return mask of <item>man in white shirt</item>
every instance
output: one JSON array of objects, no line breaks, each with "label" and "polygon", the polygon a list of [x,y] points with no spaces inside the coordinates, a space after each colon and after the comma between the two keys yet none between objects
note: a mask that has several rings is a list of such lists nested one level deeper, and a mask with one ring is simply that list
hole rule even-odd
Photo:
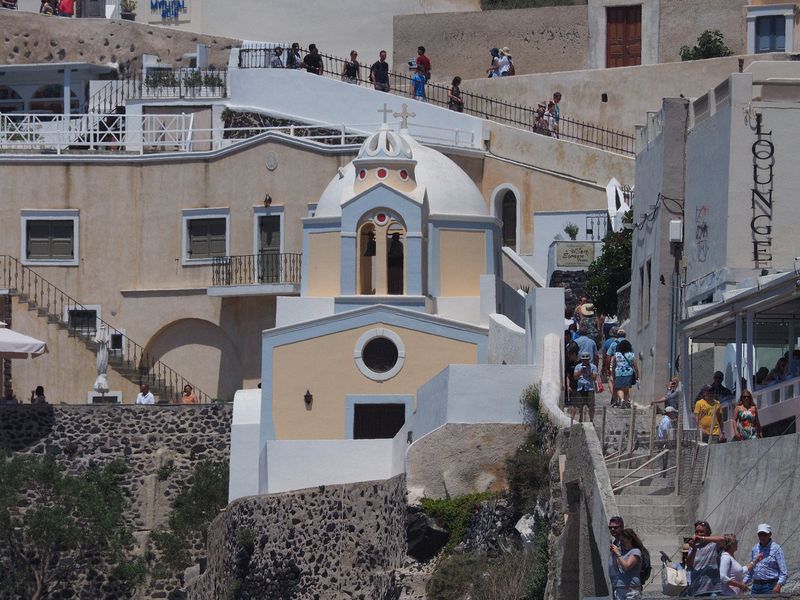
[{"label": "man in white shirt", "polygon": [[152,393],[151,393],[147,384],[142,384],[140,387],[140,393],[137,395],[136,402],[137,405],[152,405],[156,402]]},{"label": "man in white shirt", "polygon": [[663,417],[658,426],[658,440],[669,440],[670,432],[674,427],[678,416],[678,412],[673,406],[667,406]]}]

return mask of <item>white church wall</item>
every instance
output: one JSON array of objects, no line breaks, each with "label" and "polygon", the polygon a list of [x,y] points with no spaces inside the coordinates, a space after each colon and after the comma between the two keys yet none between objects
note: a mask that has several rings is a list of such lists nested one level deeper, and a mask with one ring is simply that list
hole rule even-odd
[{"label": "white church wall", "polygon": [[276,321],[275,327],[282,327],[309,320],[328,316],[334,313],[334,299],[322,297],[301,297],[277,296]]},{"label": "white church wall", "polygon": [[231,428],[230,473],[229,488],[229,501],[241,497],[260,493],[259,477],[254,477],[254,471],[257,467],[257,461],[253,458],[260,456],[262,447],[261,428],[261,389],[256,389],[237,390],[234,400],[233,418]]},{"label": "white church wall", "polygon": [[404,426],[393,439],[363,440],[271,440],[267,442],[266,453],[268,479],[264,493],[276,493],[324,485],[329,485],[388,479],[405,471],[405,449],[408,429]]},{"label": "white church wall", "polygon": [[500,299],[499,312],[508,317],[512,322],[521,327],[524,327],[525,319],[526,293],[511,286],[504,281],[499,282]]},{"label": "white church wall", "polygon": [[526,363],[525,340],[525,330],[517,325],[506,316],[497,313],[490,315],[488,349],[488,363],[493,364],[508,364],[513,365]]},{"label": "white church wall", "polygon": [[[416,116],[409,121],[409,133],[421,143],[442,143],[477,148],[483,147],[483,123],[481,119],[408,98],[401,98],[371,89],[307,73],[301,70],[281,69],[239,69],[234,67],[229,70],[228,78],[232,106],[261,110],[269,109],[270,114],[311,123],[328,124],[343,124],[367,133],[378,131],[383,117],[377,110],[385,103],[396,112],[401,111],[401,104],[405,103]],[[231,51],[231,63],[235,65],[237,51]],[[389,118],[392,123],[398,122],[396,118]]]},{"label": "white church wall", "polygon": [[538,373],[541,370],[545,353],[543,341],[548,334],[555,334],[559,339],[563,339],[564,325],[565,299],[563,288],[538,288],[531,291],[526,298],[526,313],[527,351],[528,363],[535,365]]},{"label": "white church wall", "polygon": [[437,314],[445,318],[461,321],[478,325],[484,324],[481,317],[481,299],[478,297],[437,297],[436,303]]}]

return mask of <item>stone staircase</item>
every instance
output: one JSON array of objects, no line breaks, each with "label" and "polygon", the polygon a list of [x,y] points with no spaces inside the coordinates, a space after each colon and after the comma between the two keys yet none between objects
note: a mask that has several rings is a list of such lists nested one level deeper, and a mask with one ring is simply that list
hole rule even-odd
[{"label": "stone staircase", "polygon": [[[659,458],[647,465],[650,456],[650,430],[652,417],[650,412],[637,410],[633,443],[630,444],[631,409],[608,408],[606,412],[606,432],[604,444],[608,470],[620,516],[624,518],[625,526],[636,531],[651,556],[652,574],[644,589],[645,593],[660,591],[661,573],[660,551],[664,552],[674,560],[679,559],[684,536],[691,536],[691,520],[688,514],[685,499],[675,494],[675,470],[660,474],[664,467],[664,458]],[[599,410],[594,421],[600,436],[602,414]],[[613,457],[620,447],[626,449],[620,461]],[[670,457],[669,465],[674,465],[674,448]],[[660,450],[656,446],[652,455],[657,456]],[[627,448],[632,448],[632,454],[628,455]]]},{"label": "stone staircase", "polygon": [[[97,344],[94,340],[96,329],[75,326],[63,316],[72,310],[86,311],[85,307],[15,258],[7,255],[0,255],[0,288],[7,289],[10,296],[14,297],[30,311],[35,311],[38,317],[46,319],[47,323],[66,333],[95,355],[97,351]],[[191,384],[187,379],[153,356],[124,333],[98,318],[97,325],[106,325],[110,336],[115,336],[119,343],[119,349],[109,351],[109,368],[136,385],[147,383],[156,398],[167,403],[175,402],[186,384]],[[193,386],[200,403],[210,402],[209,395]]]}]

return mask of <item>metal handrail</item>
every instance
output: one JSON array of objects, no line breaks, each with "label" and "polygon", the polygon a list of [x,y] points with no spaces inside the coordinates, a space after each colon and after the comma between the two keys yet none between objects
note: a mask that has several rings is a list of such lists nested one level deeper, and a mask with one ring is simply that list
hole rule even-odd
[{"label": "metal handrail", "polygon": [[212,286],[256,285],[275,284],[299,284],[301,274],[301,253],[281,253],[263,252],[255,255],[237,255],[213,257],[212,262]]},{"label": "metal handrail", "polygon": [[[85,340],[92,335],[92,329],[70,325],[69,310],[90,310],[14,257],[7,255],[0,255],[0,285],[21,296],[44,312],[50,321],[62,324],[69,330],[70,334]],[[121,336],[122,347],[119,351],[110,352],[109,365],[117,369],[130,369],[137,373],[137,384],[148,384],[162,400],[176,400],[186,384],[191,384],[200,403],[208,403],[211,399],[209,395],[201,390],[173,369],[149,353],[139,344],[129,338],[126,334],[97,316],[97,324],[106,326],[110,336],[115,335]]]},{"label": "metal handrail", "polygon": [[[470,92],[462,91],[463,112],[471,115],[547,135],[552,135],[537,124],[537,108],[521,104],[506,102],[496,98]],[[561,116],[559,120],[559,132],[554,137],[617,152],[628,155],[633,155],[635,151],[635,136],[568,117]],[[273,54],[273,46],[239,48],[239,68],[268,68]],[[425,85],[427,102],[447,108],[449,99],[449,86],[430,82]],[[390,93],[410,96],[412,89],[411,77],[405,74],[388,71]],[[346,59],[320,53],[323,63],[323,73],[330,77],[341,78]],[[370,85],[370,65],[359,64],[357,83],[359,85]]]}]

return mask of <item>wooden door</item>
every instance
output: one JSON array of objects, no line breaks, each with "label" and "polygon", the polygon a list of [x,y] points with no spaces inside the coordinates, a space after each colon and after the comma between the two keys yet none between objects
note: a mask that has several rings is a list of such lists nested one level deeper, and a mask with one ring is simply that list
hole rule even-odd
[{"label": "wooden door", "polygon": [[606,67],[615,67],[641,65],[641,5],[630,6],[606,7],[607,17],[606,35],[607,39],[606,62]]},{"label": "wooden door", "polygon": [[259,236],[259,257],[260,265],[259,274],[261,283],[277,283],[281,282],[281,263],[280,248],[281,238],[280,215],[268,215],[260,217],[259,222],[260,233]]},{"label": "wooden door", "polygon": [[355,404],[354,409],[354,426],[353,439],[390,439],[394,437],[404,424],[405,416],[405,404]]}]

